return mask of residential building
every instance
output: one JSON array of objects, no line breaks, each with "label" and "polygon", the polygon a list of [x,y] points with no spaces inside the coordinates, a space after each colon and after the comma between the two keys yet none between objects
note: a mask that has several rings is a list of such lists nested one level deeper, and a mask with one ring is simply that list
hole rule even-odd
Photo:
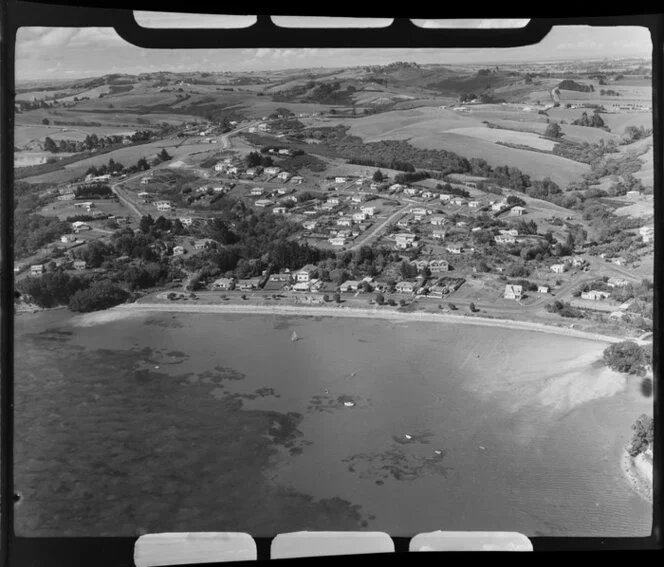
[{"label": "residential building", "polygon": [[524,214],[525,210],[525,208],[517,205],[517,206],[512,207],[509,214],[512,216],[520,216]]},{"label": "residential building", "polygon": [[417,207],[419,208],[412,208],[410,211],[412,214],[422,216],[426,216],[426,215],[431,212],[427,209],[425,208],[421,208]]},{"label": "residential building", "polygon": [[551,270],[555,273],[560,273],[558,274],[564,273],[567,269],[567,265],[565,264],[555,264],[551,266]]},{"label": "residential building", "polygon": [[338,184],[342,183],[346,183],[346,177],[338,176],[336,177],[335,178],[335,183],[339,183]]},{"label": "residential building", "polygon": [[252,196],[259,196],[263,195],[265,191],[263,188],[259,187],[255,187],[251,189],[250,194]]},{"label": "residential building", "polygon": [[405,194],[409,196],[414,196],[418,194],[419,192],[419,190],[413,187],[407,187],[403,190],[404,194]]},{"label": "residential building", "polygon": [[91,227],[86,223],[82,221],[76,221],[72,223],[72,227],[76,233],[77,232],[84,230],[91,230]]},{"label": "residential building", "polygon": [[429,262],[429,268],[432,273],[445,272],[449,271],[450,266],[447,260],[441,259],[437,259]]},{"label": "residential building", "polygon": [[508,284],[505,286],[504,297],[506,299],[517,300],[517,301],[521,300],[522,296],[522,285],[514,285]]},{"label": "residential building", "polygon": [[351,197],[351,201],[355,203],[361,203],[365,200],[365,196],[362,194],[356,194]]},{"label": "residential building", "polygon": [[416,287],[416,283],[408,281],[402,281],[397,283],[395,287],[397,293],[409,294],[414,292]]},{"label": "residential building", "polygon": [[366,214],[365,214],[361,212],[358,213],[354,213],[352,216],[353,221],[356,222],[364,222],[366,219]]},{"label": "residential building", "polygon": [[414,234],[407,233],[404,233],[396,235],[396,247],[400,249],[406,249],[415,246],[416,235]]},{"label": "residential building", "polygon": [[82,260],[77,260],[73,262],[73,269],[78,271],[87,269],[86,268],[86,262]]},{"label": "residential building", "polygon": [[513,229],[505,230],[507,229],[503,229],[499,230],[500,235],[514,236],[514,237],[518,236],[518,231],[517,229]]},{"label": "residential building", "polygon": [[330,238],[329,239],[330,244],[334,245],[335,246],[343,246],[345,245],[346,239],[342,236],[338,236]]},{"label": "residential building", "polygon": [[260,277],[252,278],[241,280],[236,284],[236,288],[242,291],[250,291],[258,288],[260,284],[261,279]]},{"label": "residential building", "polygon": [[372,206],[362,206],[360,209],[361,212],[367,216],[371,217],[375,215],[376,207]]},{"label": "residential building", "polygon": [[444,225],[447,221],[446,217],[440,215],[436,215],[431,217],[430,223],[435,226],[440,226]]},{"label": "residential building", "polygon": [[340,203],[339,199],[337,198],[331,198],[327,199],[326,203],[334,207],[339,205]]},{"label": "residential building", "polygon": [[507,204],[506,203],[501,201],[502,202],[493,203],[491,206],[491,210],[494,212],[499,212],[507,206]]},{"label": "residential building", "polygon": [[452,195],[450,194],[440,194],[439,197],[440,200],[443,201],[447,202],[451,201],[452,197]]},{"label": "residential building", "polygon": [[[390,185],[388,189],[392,192],[402,191],[406,189],[406,186],[402,184],[395,183],[395,184]],[[373,183],[372,185],[372,190],[373,188]]]},{"label": "residential building", "polygon": [[581,293],[581,299],[596,301],[605,299],[610,296],[609,292],[597,290],[592,290]]},{"label": "residential building", "polygon": [[407,228],[412,221],[409,219],[405,217],[403,217],[397,221],[396,225],[401,228]]},{"label": "residential building", "polygon": [[292,153],[290,149],[279,149],[278,152],[281,155],[291,155],[291,153]]},{"label": "residential building", "polygon": [[546,294],[550,293],[550,289],[549,286],[543,285],[539,285],[538,288],[537,292],[539,293]]},{"label": "residential building", "polygon": [[278,206],[273,208],[273,213],[278,214],[286,214],[287,212],[287,208],[282,206]]},{"label": "residential building", "polygon": [[194,248],[199,250],[202,249],[206,248],[208,245],[213,243],[214,241],[211,239],[198,239],[200,240],[196,240],[194,244]]},{"label": "residential building", "polygon": [[505,235],[499,234],[494,237],[494,241],[497,243],[502,244],[514,244],[517,240],[513,237],[515,236]]},{"label": "residential building", "polygon": [[414,260],[410,262],[410,264],[415,266],[418,270],[418,271],[422,271],[423,270],[429,266],[429,261],[425,259],[422,259],[418,260]]},{"label": "residential building", "polygon": [[273,176],[278,175],[281,170],[280,169],[280,168],[273,166],[268,167],[264,168],[264,172],[266,175]]},{"label": "residential building", "polygon": [[214,167],[215,172],[223,172],[226,170],[227,166],[228,165],[222,162],[218,162]]},{"label": "residential building", "polygon": [[317,224],[317,222],[312,220],[307,221],[303,222],[303,227],[307,230],[313,230],[316,228]]},{"label": "residential building", "polygon": [[425,199],[430,199],[435,197],[435,194],[430,191],[424,191],[421,196]]},{"label": "residential building", "polygon": [[154,203],[158,211],[168,211],[172,209],[172,205],[170,201],[158,201]]},{"label": "residential building", "polygon": [[309,282],[313,277],[313,276],[317,271],[317,267],[311,264],[307,264],[302,268],[294,274],[296,282]]},{"label": "residential building", "polygon": [[610,277],[607,282],[608,286],[613,288],[618,287],[624,287],[630,284],[629,283],[628,281],[624,279],[614,277]]},{"label": "residential building", "polygon": [[357,291],[360,287],[362,282],[353,280],[348,280],[341,284],[340,288],[339,288],[341,292],[350,292]]},{"label": "residential building", "polygon": [[258,207],[263,208],[268,207],[274,204],[274,202],[268,199],[260,199],[255,202],[255,206]]},{"label": "residential building", "polygon": [[64,193],[66,194],[59,195],[57,198],[58,201],[63,201],[74,200],[75,198],[75,194],[73,193]]},{"label": "residential building", "polygon": [[574,256],[572,259],[572,263],[573,267],[580,267],[586,264],[586,260],[579,256]]},{"label": "residential building", "polygon": [[301,176],[298,175],[296,176],[291,177],[290,182],[290,183],[295,184],[301,184],[304,180],[305,179]]},{"label": "residential building", "polygon": [[281,273],[271,274],[269,277],[269,281],[274,282],[291,283],[292,281],[292,277],[290,273],[283,272]]},{"label": "residential building", "polygon": [[185,253],[185,249],[183,246],[179,245],[173,248],[173,255],[182,255]]},{"label": "residential building", "polygon": [[296,292],[309,292],[311,287],[311,283],[307,281],[307,282],[301,281],[303,282],[299,282],[295,283],[292,287],[292,290]]},{"label": "residential building", "polygon": [[459,206],[465,205],[466,203],[466,201],[464,199],[460,198],[453,198],[451,201],[452,204]]},{"label": "residential building", "polygon": [[65,234],[60,237],[61,242],[66,243],[72,242],[76,240],[76,236],[73,234]]},{"label": "residential building", "polygon": [[191,226],[193,223],[193,219],[189,217],[185,217],[179,219],[182,225],[185,226]]},{"label": "residential building", "polygon": [[639,228],[639,232],[642,238],[642,241],[645,243],[651,242],[654,238],[654,228],[652,227],[644,227],[646,226]]},{"label": "residential building", "polygon": [[255,177],[257,175],[257,171],[256,168],[248,168],[245,173],[245,175],[251,178]]},{"label": "residential building", "polygon": [[432,234],[434,239],[441,240],[445,238],[446,236],[446,231],[442,230],[434,230]]},{"label": "residential building", "polygon": [[285,171],[281,171],[277,176],[279,179],[285,182],[291,177],[291,174],[289,172]]},{"label": "residential building", "polygon": [[475,200],[468,202],[468,206],[471,208],[479,208],[480,204],[480,202]]},{"label": "residential building", "polygon": [[31,265],[30,269],[31,273],[31,275],[40,275],[43,273],[44,269],[43,263],[38,265]]},{"label": "residential building", "polygon": [[456,254],[461,254],[463,250],[462,246],[456,245],[451,245],[446,248],[449,253]]},{"label": "residential building", "polygon": [[463,221],[458,221],[457,223],[456,221],[456,226],[459,227],[465,227],[467,226],[467,222]]},{"label": "residential building", "polygon": [[352,226],[353,222],[351,218],[346,217],[342,217],[338,219],[337,218],[336,225],[339,226]]}]

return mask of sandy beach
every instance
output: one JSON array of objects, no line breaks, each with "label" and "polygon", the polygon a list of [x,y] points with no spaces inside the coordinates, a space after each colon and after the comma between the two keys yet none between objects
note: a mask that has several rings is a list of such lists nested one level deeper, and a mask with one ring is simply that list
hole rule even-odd
[{"label": "sandy beach", "polygon": [[622,338],[531,322],[525,322],[506,319],[497,319],[475,316],[456,315],[448,313],[401,312],[385,309],[362,309],[343,307],[304,307],[283,305],[277,306],[242,305],[230,305],[151,303],[125,303],[108,310],[82,315],[73,322],[78,326],[86,326],[118,320],[136,314],[148,312],[215,313],[255,314],[320,317],[337,317],[386,319],[402,322],[426,322],[449,323],[503,328],[539,332],[609,343],[621,342]]},{"label": "sandy beach", "polygon": [[625,449],[622,455],[621,464],[621,468],[625,475],[629,483],[637,493],[652,504],[652,483],[650,479],[646,477],[645,472],[642,468],[648,465],[642,455],[638,455],[635,459],[631,457]]}]

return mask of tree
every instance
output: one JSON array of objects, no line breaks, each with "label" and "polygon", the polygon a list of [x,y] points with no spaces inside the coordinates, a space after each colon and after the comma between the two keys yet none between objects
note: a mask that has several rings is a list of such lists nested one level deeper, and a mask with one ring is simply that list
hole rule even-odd
[{"label": "tree", "polygon": [[139,228],[144,234],[148,234],[154,224],[154,220],[150,214],[142,217],[139,223]]},{"label": "tree", "polygon": [[374,173],[372,178],[374,182],[380,183],[380,182],[384,181],[384,177],[383,173],[379,170],[376,170]]},{"label": "tree", "polygon": [[645,366],[647,363],[647,359],[642,348],[636,343],[632,341],[623,341],[619,343],[615,343],[606,348],[603,353],[603,360],[605,364],[614,370],[619,372],[638,375],[645,375]]},{"label": "tree", "polygon": [[644,414],[642,414],[632,426],[633,434],[628,451],[631,457],[635,457],[639,454],[644,452],[651,447],[654,439],[654,419]]},{"label": "tree", "polygon": [[337,291],[334,296],[335,302],[337,303],[341,303],[341,296],[340,292]]},{"label": "tree", "polygon": [[44,143],[44,150],[48,152],[54,153],[58,152],[58,147],[56,143],[49,137],[46,137]]},{"label": "tree", "polygon": [[471,302],[469,305],[469,310],[473,313],[477,310],[475,305],[474,302]]},{"label": "tree", "polygon": [[383,294],[382,293],[378,293],[375,298],[375,301],[377,305],[382,305],[385,303],[385,299]]},{"label": "tree", "polygon": [[158,158],[162,161],[167,161],[172,159],[172,156],[169,155],[165,148],[164,147],[158,155]]},{"label": "tree", "polygon": [[557,122],[550,122],[545,131],[544,136],[547,137],[556,139],[562,137],[562,134],[560,126]]},{"label": "tree", "polygon": [[47,118],[43,118],[42,123],[42,124],[47,125],[51,124],[50,123],[49,119]]}]

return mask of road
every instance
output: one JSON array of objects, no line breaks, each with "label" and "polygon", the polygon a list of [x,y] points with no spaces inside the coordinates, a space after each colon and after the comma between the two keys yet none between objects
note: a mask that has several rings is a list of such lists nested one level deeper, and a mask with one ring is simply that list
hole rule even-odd
[{"label": "road", "polygon": [[123,204],[133,211],[135,215],[137,220],[140,220],[144,215],[135,205],[132,201],[125,197],[121,191],[118,186],[122,184],[137,178],[145,175],[145,172],[140,173],[126,178],[111,185],[111,189]]},{"label": "road", "polygon": [[232,136],[242,131],[257,125],[259,122],[252,122],[240,128],[235,129],[222,135],[220,139],[221,139],[221,144],[223,149],[230,149],[232,146],[230,139]]},{"label": "road", "polygon": [[403,214],[411,205],[408,203],[397,210],[385,220],[371,229],[355,242],[353,246],[348,249],[352,251],[366,245],[379,235],[384,228]]}]

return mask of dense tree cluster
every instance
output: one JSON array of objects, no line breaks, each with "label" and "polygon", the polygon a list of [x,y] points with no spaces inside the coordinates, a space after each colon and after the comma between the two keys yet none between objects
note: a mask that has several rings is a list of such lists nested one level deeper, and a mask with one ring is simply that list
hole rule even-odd
[{"label": "dense tree cluster", "polygon": [[587,113],[583,112],[582,116],[572,122],[572,125],[584,126],[589,127],[603,128],[607,129],[603,119],[601,117],[598,112],[594,112],[590,118]]},{"label": "dense tree cluster", "polygon": [[80,290],[74,293],[69,300],[69,307],[72,311],[83,312],[89,312],[99,310],[106,309],[125,302],[131,295],[121,287],[108,281],[93,282],[88,288]]},{"label": "dense tree cluster", "polygon": [[67,221],[62,221],[56,217],[49,217],[37,214],[15,215],[14,230],[14,251],[17,258],[25,257],[35,252],[45,245],[56,240],[61,236],[72,232],[71,226]]},{"label": "dense tree cluster", "polygon": [[654,419],[643,413],[632,426],[633,434],[628,448],[628,452],[631,457],[635,457],[640,454],[652,448],[654,440]]},{"label": "dense tree cluster", "polygon": [[644,375],[646,371],[646,367],[649,363],[649,354],[645,347],[640,346],[636,343],[632,341],[624,341],[612,344],[603,351],[603,361],[609,367],[618,372],[639,375]]}]

